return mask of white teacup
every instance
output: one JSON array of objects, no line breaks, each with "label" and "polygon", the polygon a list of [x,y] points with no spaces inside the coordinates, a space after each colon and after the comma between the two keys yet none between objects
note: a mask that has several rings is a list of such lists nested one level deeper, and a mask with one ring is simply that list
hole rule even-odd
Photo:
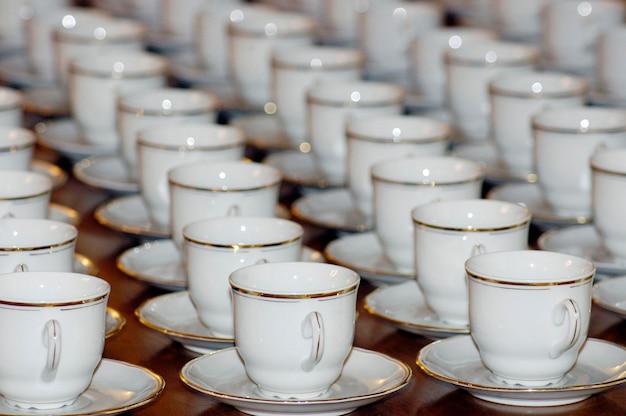
[{"label": "white teacup", "polygon": [[145,52],[119,53],[103,54],[96,57],[83,57],[72,60],[69,69],[69,100],[71,113],[81,129],[85,141],[92,144],[103,145],[114,145],[119,146],[119,138],[116,128],[116,105],[119,97],[136,92],[164,86],[167,80],[168,60],[160,55]]},{"label": "white teacup", "polygon": [[528,44],[488,40],[484,41],[477,40],[470,45],[454,50],[447,51],[444,55],[447,89],[448,94],[447,101],[456,128],[460,136],[466,140],[480,141],[488,138],[490,131],[490,125],[491,107],[489,97],[488,84],[496,77],[517,72],[527,72],[534,69],[537,64],[539,53],[537,48]]},{"label": "white teacup", "polygon": [[312,86],[322,83],[355,81],[360,80],[365,56],[358,49],[323,46],[309,46],[299,48],[282,48],[275,51],[271,59],[272,73],[272,96],[277,108],[277,114],[286,133],[293,146],[297,147],[308,139],[307,120],[307,93]]},{"label": "white teacup", "polygon": [[621,106],[626,102],[626,58],[623,53],[626,48],[626,24],[623,24],[599,35],[598,40],[598,45],[595,69],[595,77],[597,90],[608,98],[610,102],[615,102]]},{"label": "white teacup", "polygon": [[238,94],[244,102],[253,107],[262,107],[272,100],[271,85],[271,57],[274,50],[278,48],[291,48],[296,49],[313,44],[317,23],[314,19],[304,14],[261,8],[240,8],[232,11],[228,25],[228,38],[230,70],[235,87]]},{"label": "white teacup", "polygon": [[434,107],[441,107],[446,104],[447,86],[444,62],[444,55],[449,50],[455,50],[468,45],[476,41],[495,40],[497,35],[493,32],[484,28],[462,27],[440,27],[418,34],[410,45],[410,73],[411,89],[426,103]]},{"label": "white teacup", "polygon": [[121,142],[120,153],[131,174],[137,177],[137,134],[140,130],[154,126],[175,123],[183,121],[193,123],[211,123],[217,121],[218,99],[213,94],[196,89],[189,89],[162,87],[152,89],[137,91],[126,94],[118,99],[116,107],[116,125]]},{"label": "white teacup", "polygon": [[22,272],[2,275],[0,279],[0,319],[3,323],[3,335],[0,339],[0,353],[5,359],[0,369],[0,393],[9,404],[24,409],[56,409],[72,404],[89,385],[95,370],[102,357],[105,339],[106,309],[110,288],[107,282],[97,277],[75,273],[55,272]]},{"label": "white teacup", "polygon": [[357,291],[360,281],[359,275],[349,269],[325,263],[299,262],[281,262],[255,265],[236,270],[231,274],[229,279],[233,294],[235,341],[238,351],[244,362],[247,374],[264,395],[273,397],[307,399],[322,395],[341,374],[344,362],[352,348],[355,327]]},{"label": "white teacup", "polygon": [[187,224],[183,229],[184,247],[184,264],[187,276],[189,294],[202,323],[210,329],[213,334],[227,338],[234,338],[233,315],[231,293],[228,279],[231,272],[243,267],[261,263],[292,262],[300,260],[303,232],[302,226],[292,221],[278,218],[265,217],[231,216],[204,219]]},{"label": "white teacup", "polygon": [[531,217],[530,210],[520,204],[484,199],[470,199],[433,202],[418,206],[411,212],[414,228],[415,270],[416,278],[427,304],[443,321],[462,326],[469,325],[468,295],[464,265],[466,260],[471,256],[488,252],[511,250],[522,250],[528,248],[528,236]]},{"label": "white teacup", "polygon": [[120,53],[125,54],[131,52],[137,53],[143,51],[147,32],[144,25],[136,21],[99,14],[89,14],[78,16],[72,15],[63,22],[62,26],[54,28],[52,36],[54,47],[57,79],[61,85],[67,85],[69,67],[72,60],[80,58],[96,57],[108,53]]},{"label": "white teacup", "polygon": [[170,197],[167,174],[169,170],[181,165],[199,161],[239,160],[244,156],[245,140],[244,133],[237,127],[206,123],[180,123],[168,125],[148,127],[138,132],[137,141],[138,145],[137,150],[139,172],[139,182],[141,186],[141,195],[148,209],[151,219],[162,226],[170,226]]},{"label": "white teacup", "polygon": [[321,35],[320,37],[323,44],[338,45],[352,47],[358,46],[358,33],[359,27],[357,10],[363,4],[358,0],[327,0],[321,2],[321,9],[320,18],[321,26],[320,31]]},{"label": "white teacup", "polygon": [[39,173],[21,170],[0,170],[0,218],[47,218],[53,184],[51,179],[47,176]]},{"label": "white teacup", "polygon": [[614,108],[592,107],[581,107],[577,108],[549,110],[538,114],[531,120],[535,143],[535,163],[538,181],[543,197],[549,206],[559,215],[571,217],[590,217],[592,213],[591,185],[592,181],[589,160],[594,154],[607,149],[626,147],[626,110]]},{"label": "white teacup", "polygon": [[195,29],[195,19],[196,15],[201,9],[205,2],[204,0],[161,0],[159,7],[160,9],[160,16],[161,30],[173,38],[175,42],[184,48],[191,46],[194,40],[196,34]]},{"label": "white teacup", "polygon": [[15,127],[22,127],[23,123],[24,95],[21,91],[8,87],[0,86],[0,126]]},{"label": "white teacup", "polygon": [[597,58],[598,35],[624,23],[625,4],[619,0],[571,0],[569,1],[550,1],[543,7],[541,22],[541,45],[545,66],[549,68],[593,77],[594,68]]},{"label": "white teacup", "polygon": [[414,273],[414,233],[411,212],[415,207],[429,202],[456,199],[471,199],[480,198],[484,176],[484,169],[481,164],[470,160],[449,156],[419,156],[385,161],[374,165],[371,170],[373,187],[375,230],[384,252],[399,271]]},{"label": "white teacup", "polygon": [[274,217],[278,203],[280,183],[282,179],[280,171],[268,165],[244,161],[217,161],[210,163],[202,162],[182,165],[170,170],[168,174],[171,220],[170,227],[172,239],[182,252],[183,246],[183,230],[186,225],[199,220],[213,217],[240,216]]},{"label": "white teacup", "polygon": [[538,113],[554,108],[568,108],[584,105],[589,85],[585,78],[573,76],[562,73],[538,72],[531,72],[523,74],[512,74],[500,76],[489,83],[489,93],[491,104],[491,135],[503,163],[509,174],[514,177],[527,178],[534,173],[534,151],[531,118]]},{"label": "white teacup", "polygon": [[541,26],[541,14],[545,5],[554,0],[528,0],[524,1],[512,0],[488,0],[486,5],[493,8],[494,25],[501,39],[520,42],[539,43],[542,29]]},{"label": "white teacup", "polygon": [[408,115],[383,115],[351,120],[346,126],[347,148],[347,185],[358,209],[364,214],[370,217],[373,213],[373,190],[370,171],[372,166],[382,161],[410,156],[417,156],[444,155],[447,150],[451,133],[449,125],[444,122],[431,118]]},{"label": "white teacup", "polygon": [[626,148],[614,149],[599,152],[591,157],[590,163],[592,172],[592,201],[593,223],[600,237],[602,245],[614,256],[619,259],[626,259],[626,224],[623,220],[623,205],[626,201],[626,166],[624,162],[626,155]]},{"label": "white teacup", "polygon": [[320,170],[325,178],[334,183],[344,183],[347,179],[347,144],[345,128],[349,121],[359,118],[366,118],[376,115],[398,115],[402,113],[405,94],[404,89],[393,84],[369,81],[356,81],[352,82],[326,83],[313,86],[307,94],[308,122],[308,129],[311,148]]},{"label": "white teacup", "polygon": [[0,165],[2,169],[11,170],[29,170],[32,162],[34,150],[36,142],[36,136],[31,130],[17,127],[7,127],[0,125]]},{"label": "white teacup", "polygon": [[591,293],[595,269],[593,262],[572,255],[538,250],[522,250],[481,254],[468,259],[465,265],[468,277],[470,324],[470,333],[477,346],[484,365],[493,373],[495,378],[505,384],[537,387],[557,383],[575,364],[580,350],[587,337],[591,308]]},{"label": "white teacup", "polygon": [[73,270],[75,248],[78,231],[73,225],[53,220],[29,218],[6,218],[0,220],[0,273],[8,273],[22,271],[39,271],[72,272]]}]

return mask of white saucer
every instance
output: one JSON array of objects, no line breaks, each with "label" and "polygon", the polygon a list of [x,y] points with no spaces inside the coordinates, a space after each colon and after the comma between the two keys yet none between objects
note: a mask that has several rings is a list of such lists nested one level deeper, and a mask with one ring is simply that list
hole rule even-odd
[{"label": "white saucer", "polygon": [[74,165],[72,170],[75,177],[80,181],[88,185],[105,190],[121,193],[134,193],[139,192],[140,186],[137,180],[131,177],[126,164],[122,158],[118,156],[103,156],[99,157],[91,157],[80,161]]},{"label": "white saucer", "polygon": [[[108,201],[97,207],[94,213],[94,217],[100,224],[115,230],[142,237],[159,238],[168,238],[170,235],[170,230],[168,226],[164,226],[157,224],[151,219],[147,208],[140,194],[133,194],[131,195],[125,195]],[[284,205],[279,204],[276,208],[276,216],[280,218],[289,218],[289,212]]]},{"label": "white saucer", "polygon": [[592,88],[589,92],[588,97],[590,104],[597,106],[614,107],[619,107],[623,108],[626,107],[626,100],[622,97],[618,97],[607,95],[606,92],[598,90],[597,88]]},{"label": "white saucer", "polygon": [[92,260],[81,254],[75,253],[74,255],[73,272],[76,273],[86,274],[96,276],[98,272],[98,267],[94,264]]},{"label": "white saucer", "polygon": [[370,281],[375,284],[389,284],[405,282],[408,279],[414,280],[415,275],[397,271],[395,267],[383,252],[383,249],[375,232],[366,232],[362,233],[350,234],[334,240],[325,247],[324,254],[328,261],[355,270],[363,278]]},{"label": "white saucer", "polygon": [[130,234],[144,237],[163,238],[169,237],[170,233],[169,227],[164,227],[157,224],[152,221],[141,195],[134,194],[116,198],[108,201],[99,206],[94,213],[94,217],[100,224],[115,230]]},{"label": "white saucer", "polygon": [[70,117],[70,106],[68,97],[64,88],[56,86],[50,86],[48,87],[36,87],[28,88],[23,90],[24,96],[24,111],[48,118],[51,117]]},{"label": "white saucer", "polygon": [[162,377],[145,368],[120,361],[103,358],[94,374],[92,382],[86,391],[80,395],[73,404],[54,410],[45,410],[21,409],[8,405],[5,400],[0,400],[0,415],[21,416],[62,415],[69,416],[98,415],[110,415],[123,413],[146,405],[156,399],[164,391],[165,383]]},{"label": "white saucer", "polygon": [[291,212],[294,217],[320,227],[338,231],[353,232],[360,232],[369,231],[373,226],[373,222],[371,218],[366,218],[356,207],[348,190],[344,188],[331,189],[307,195],[300,198],[293,203]]},{"label": "white saucer", "polygon": [[559,252],[574,255],[588,259],[594,262],[598,273],[613,275],[626,273],[626,261],[615,258],[604,248],[596,231],[594,225],[577,225],[555,229],[548,231],[540,235],[537,241],[538,247],[543,250]]},{"label": "white saucer", "polygon": [[469,333],[469,326],[461,327],[447,323],[439,319],[435,313],[426,305],[424,297],[416,281],[412,280],[402,283],[380,287],[366,296],[364,306],[368,312],[393,324],[400,329],[432,339],[444,338],[449,336]]},{"label": "white saucer", "polygon": [[202,354],[234,345],[234,339],[214,335],[209,328],[202,324],[187,291],[181,291],[161,295],[143,302],[135,311],[135,315],[143,325],[167,335],[173,340],[180,343],[189,350]]},{"label": "white saucer", "polygon": [[313,154],[301,152],[297,150],[286,150],[272,153],[265,158],[263,162],[280,170],[284,181],[299,186],[315,188],[342,187],[344,183],[337,183],[326,179],[323,174],[318,168]]},{"label": "white saucer", "polygon": [[37,159],[32,159],[31,164],[30,171],[38,173],[45,175],[51,179],[53,187],[55,190],[61,187],[67,183],[68,179],[68,175],[63,169],[56,165],[49,162]]},{"label": "white saucer", "polygon": [[[183,290],[187,288],[187,280],[180,253],[172,239],[164,239],[150,242],[125,250],[117,259],[117,267],[123,272],[129,276],[154,286],[171,291]],[[321,253],[308,247],[302,247],[301,261],[323,262],[325,259]]]},{"label": "white saucer", "polygon": [[618,314],[625,318],[626,318],[626,275],[603,280],[594,284],[592,294],[594,303],[603,308]]},{"label": "white saucer", "polygon": [[477,398],[496,403],[518,406],[556,406],[579,402],[592,395],[626,382],[626,348],[603,340],[588,338],[580,352],[576,365],[565,376],[560,382],[543,387],[512,386],[500,383],[491,377],[491,372],[483,365],[478,351],[470,335],[461,335],[433,342],[420,350],[417,359],[417,364],[426,374],[466,390]]},{"label": "white saucer", "polygon": [[173,77],[177,80],[195,87],[203,87],[209,85],[213,85],[228,82],[226,77],[218,75],[212,72],[210,68],[205,66],[200,63],[194,51],[189,52],[184,52],[169,56],[170,65],[170,69]]},{"label": "white saucer", "polygon": [[354,347],[345,363],[342,374],[326,393],[318,398],[304,400],[292,399],[280,399],[261,395],[255,384],[247,377],[244,365],[235,348],[229,348],[199,357],[185,364],[180,373],[181,380],[191,387],[237,409],[242,412],[254,415],[294,415],[298,414],[322,416],[341,415],[351,412],[358,408],[382,399],[406,386],[411,378],[411,370],[406,364],[380,353]]},{"label": "white saucer", "polygon": [[5,57],[0,60],[0,78],[5,84],[13,86],[16,88],[43,87],[53,86],[56,81],[55,77],[37,72],[30,63],[25,54],[18,54]]},{"label": "white saucer", "polygon": [[568,225],[579,224],[583,224],[591,222],[591,218],[585,217],[565,217],[557,214],[547,205],[543,198],[539,184],[535,183],[514,183],[495,186],[487,195],[487,199],[500,200],[510,202],[519,203],[527,207],[532,212],[532,222],[538,226],[544,228],[550,228]]},{"label": "white saucer", "polygon": [[106,310],[105,337],[107,339],[120,332],[126,323],[126,319],[116,310],[110,307],[107,307]]},{"label": "white saucer", "polygon": [[530,174],[526,176],[516,176],[509,173],[503,163],[494,144],[489,141],[457,144],[452,151],[453,155],[480,163],[485,169],[485,180],[490,183],[494,184],[498,184],[514,182],[536,182],[537,178],[535,174]]},{"label": "white saucer", "polygon": [[77,227],[80,223],[81,220],[80,215],[77,211],[73,209],[63,205],[55,203],[50,203],[48,210],[48,219],[56,221],[62,222],[73,225]]},{"label": "white saucer", "polygon": [[240,128],[244,131],[247,143],[253,147],[264,150],[275,150],[290,149],[294,147],[286,136],[280,123],[278,116],[263,114],[255,114],[237,117],[230,121],[230,124]]},{"label": "white saucer", "polygon": [[74,120],[68,118],[37,123],[35,129],[38,139],[38,143],[63,155],[75,162],[91,156],[97,156],[112,155],[116,153],[117,149],[117,143],[106,145],[96,145],[85,142],[81,135],[79,127]]}]

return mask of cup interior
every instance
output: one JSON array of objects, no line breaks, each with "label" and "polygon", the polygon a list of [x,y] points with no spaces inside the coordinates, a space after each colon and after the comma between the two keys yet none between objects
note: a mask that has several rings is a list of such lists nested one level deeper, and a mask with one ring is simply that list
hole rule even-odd
[{"label": "cup interior", "polygon": [[110,292],[110,285],[102,279],[93,276],[77,273],[55,272],[22,272],[4,274],[0,280],[0,303],[26,303],[34,306],[43,305],[53,306],[58,303],[87,303],[99,300]]},{"label": "cup interior", "polygon": [[0,199],[11,199],[26,198],[40,195],[51,192],[52,188],[52,182],[50,178],[42,174],[27,171],[7,170],[0,170]]},{"label": "cup interior", "polygon": [[70,243],[75,240],[78,234],[77,230],[73,225],[57,221],[42,219],[28,219],[8,218],[0,220],[0,252],[4,249],[17,250],[33,250],[39,248],[53,248]]},{"label": "cup interior", "polygon": [[484,169],[480,164],[466,159],[448,156],[423,156],[419,157],[410,157],[382,162],[373,166],[371,170],[373,180],[408,185],[423,185],[430,186],[434,185],[455,184],[465,182],[480,180],[484,177]]},{"label": "cup interior", "polygon": [[588,81],[584,78],[566,74],[531,72],[527,73],[513,74],[497,78],[492,81],[489,87],[492,94],[501,95],[510,95],[541,98],[556,98],[566,96],[582,95],[588,90]]},{"label": "cup interior", "polygon": [[150,126],[139,130],[137,134],[137,141],[139,146],[150,147],[179,152],[181,149],[188,150],[217,150],[231,148],[245,145],[245,137],[243,132],[240,128],[232,126],[206,123],[180,122],[181,123],[154,126]]},{"label": "cup interior", "polygon": [[593,170],[626,177],[626,166],[624,162],[626,159],[626,149],[612,149],[598,152],[592,156],[590,164]]},{"label": "cup interior", "polygon": [[364,140],[394,142],[429,142],[443,140],[447,139],[450,135],[450,126],[446,123],[432,118],[415,116],[395,115],[390,115],[386,116],[376,116],[369,118],[362,118],[351,120],[347,126],[347,134],[348,138],[354,138]]},{"label": "cup interior", "polygon": [[362,52],[355,48],[322,46],[307,46],[300,48],[279,48],[274,51],[272,63],[275,67],[288,69],[290,68],[302,70],[318,71],[357,68],[362,66],[364,62],[364,56]]},{"label": "cup interior", "polygon": [[602,107],[592,107],[583,106],[564,109],[551,109],[538,113],[532,120],[532,127],[536,129],[555,131],[572,134],[582,134],[599,133],[622,132],[626,131],[626,111],[622,109]]},{"label": "cup interior", "polygon": [[145,91],[135,92],[121,97],[118,104],[118,108],[123,112],[134,113],[140,112],[144,115],[152,115],[156,116],[163,115],[187,115],[200,114],[217,110],[218,101],[214,95],[199,90],[176,88],[158,88]]},{"label": "cup interior", "polygon": [[278,170],[270,166],[259,163],[239,161],[225,162],[219,162],[209,164],[203,163],[196,163],[180,166],[169,171],[169,182],[173,185],[201,190],[208,190],[218,192],[241,191],[260,189],[278,185],[282,178]]},{"label": "cup interior", "polygon": [[34,146],[36,141],[36,137],[30,130],[21,128],[0,126],[0,152],[13,152],[17,150]]},{"label": "cup interior", "polygon": [[404,91],[401,87],[388,83],[368,81],[356,81],[354,82],[332,82],[319,84],[311,88],[308,93],[308,102],[316,104],[334,106],[354,106],[383,105],[387,103],[401,102],[404,97]]}]

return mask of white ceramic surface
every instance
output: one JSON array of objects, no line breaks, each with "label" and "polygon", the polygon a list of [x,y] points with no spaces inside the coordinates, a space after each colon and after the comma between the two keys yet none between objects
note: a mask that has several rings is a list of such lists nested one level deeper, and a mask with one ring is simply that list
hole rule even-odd
[{"label": "white ceramic surface", "polygon": [[594,284],[592,294],[592,298],[595,304],[600,306],[605,309],[609,310],[626,318],[626,276],[621,276],[613,277]]},{"label": "white ceramic surface", "polygon": [[[346,414],[360,407],[380,400],[406,386],[410,380],[412,373],[410,367],[403,363],[380,353],[354,347],[347,360],[342,374],[326,395],[318,398],[304,400],[271,398],[260,395],[255,385],[246,375],[245,368],[235,349],[228,349],[200,357],[186,364],[181,371],[181,379],[189,386],[245,413],[261,416],[280,414],[300,414],[314,416],[336,416]],[[213,368],[212,374],[207,373],[207,368]]]},{"label": "white ceramic surface", "polygon": [[70,118],[54,120],[38,123],[34,129],[38,137],[38,143],[47,148],[51,149],[68,158],[76,162],[90,156],[97,156],[112,155],[116,153],[117,144],[109,144],[95,145],[85,141],[78,125],[74,120]]},{"label": "white ceramic surface", "polygon": [[129,195],[111,199],[98,206],[94,212],[95,219],[101,224],[112,229],[126,233],[143,237],[163,238],[169,237],[170,233],[169,228],[158,224],[151,220],[148,210],[141,196],[139,195]]},{"label": "white ceramic surface", "polygon": [[119,193],[136,193],[140,191],[140,187],[138,181],[132,176],[126,164],[120,156],[95,156],[79,161],[73,165],[72,172],[77,179],[82,182],[93,187]]},{"label": "white ceramic surface", "polygon": [[281,150],[269,154],[262,162],[272,166],[280,170],[283,177],[283,181],[306,188],[311,188],[315,189],[319,188],[340,187],[344,185],[344,182],[339,183],[332,181],[326,179],[318,167],[314,156],[309,152],[303,152],[296,150]]}]

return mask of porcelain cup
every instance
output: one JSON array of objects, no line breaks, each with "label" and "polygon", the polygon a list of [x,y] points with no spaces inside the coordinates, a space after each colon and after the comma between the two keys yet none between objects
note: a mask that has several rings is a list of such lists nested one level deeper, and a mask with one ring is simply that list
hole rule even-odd
[{"label": "porcelain cup", "polygon": [[347,186],[358,209],[367,216],[373,216],[373,189],[370,171],[372,166],[383,161],[411,156],[443,156],[447,151],[450,140],[451,130],[447,123],[432,118],[409,115],[383,115],[351,120],[346,126],[347,148]]},{"label": "porcelain cup", "polygon": [[2,169],[11,170],[20,170],[25,171],[30,169],[31,164],[36,143],[36,136],[31,130],[18,127],[7,127],[0,124],[0,165]]},{"label": "porcelain cup", "polygon": [[341,374],[344,362],[352,348],[355,330],[357,292],[360,281],[358,274],[349,269],[325,263],[299,262],[283,262],[254,265],[242,268],[231,273],[229,281],[232,288],[234,309],[235,343],[250,378],[264,395],[284,399],[309,399],[323,395]]},{"label": "porcelain cup", "polygon": [[245,140],[243,132],[237,127],[207,123],[186,123],[182,123],[148,127],[138,131],[137,142],[138,170],[142,197],[148,210],[151,220],[164,227],[170,226],[170,194],[168,182],[168,171],[180,165],[201,161],[212,162],[226,160],[239,160],[244,156]]},{"label": "porcelain cup", "polygon": [[171,220],[170,227],[172,239],[180,250],[183,251],[183,230],[186,225],[199,220],[213,217],[244,216],[275,217],[277,209],[281,179],[280,171],[268,165],[260,163],[244,161],[222,161],[209,163],[199,162],[179,166],[170,170],[168,174]]},{"label": "porcelain cup", "polygon": [[295,49],[291,48],[277,49],[271,57],[272,76],[272,91],[273,101],[277,107],[277,115],[293,147],[299,147],[302,142],[308,141],[307,116],[307,92],[315,85],[323,83],[358,81],[361,77],[365,55],[358,49],[326,46],[308,46]]},{"label": "porcelain cup", "polygon": [[116,127],[121,141],[120,154],[126,165],[132,177],[138,177],[137,168],[137,133],[141,130],[153,126],[177,123],[183,121],[191,123],[217,123],[218,101],[217,97],[210,93],[199,89],[188,89],[165,87],[157,88],[132,92],[119,97],[116,106]]},{"label": "porcelain cup", "polygon": [[488,40],[477,41],[458,49],[445,52],[444,57],[444,63],[446,70],[447,102],[454,125],[460,138],[469,141],[482,141],[487,140],[490,134],[490,126],[491,108],[488,85],[496,77],[517,72],[527,72],[535,69],[538,62],[539,54],[539,49],[529,44]]},{"label": "porcelain cup", "polygon": [[360,118],[367,118],[377,115],[402,115],[405,93],[404,89],[394,84],[370,81],[355,81],[353,82],[325,83],[312,86],[307,95],[308,121],[308,129],[312,152],[319,168],[324,178],[334,183],[345,183],[347,179],[347,151],[346,126],[350,121]]},{"label": "porcelain cup", "polygon": [[508,0],[488,0],[487,5],[493,9],[493,14],[494,26],[501,39],[505,40],[530,43],[539,44],[542,30],[541,25],[541,13],[546,4],[554,0],[530,0],[526,1]]},{"label": "porcelain cup", "polygon": [[0,353],[6,359],[0,369],[0,392],[7,403],[25,411],[36,409],[57,409],[71,404],[88,388],[96,368],[102,357],[105,339],[106,308],[110,289],[108,282],[94,276],[63,272],[23,272],[4,274],[0,280],[0,319],[3,323],[3,335],[0,339]]},{"label": "porcelain cup", "polygon": [[414,226],[415,273],[417,281],[427,304],[438,316],[442,321],[461,326],[469,326],[469,314],[466,275],[464,268],[465,261],[471,256],[489,252],[512,250],[522,250],[527,248],[531,214],[529,209],[519,204],[509,202],[483,199],[464,199],[428,203],[416,207],[411,213]]},{"label": "porcelain cup", "polygon": [[569,108],[584,105],[589,87],[588,81],[584,78],[561,73],[547,72],[533,72],[526,74],[512,74],[499,77],[489,83],[489,95],[491,103],[491,137],[498,151],[500,159],[511,177],[528,178],[535,173],[534,160],[534,151],[531,118],[538,113],[554,108]]},{"label": "porcelain cup", "polygon": [[464,47],[476,41],[496,40],[496,33],[488,29],[473,27],[438,27],[423,33],[418,34],[410,45],[410,89],[427,105],[433,107],[442,107],[446,105],[447,85],[444,62],[444,56],[447,51],[454,50]]},{"label": "porcelain cup", "polygon": [[44,219],[48,217],[48,212],[53,184],[51,179],[45,175],[33,172],[21,170],[0,170],[0,218],[39,218]]},{"label": "porcelain cup", "polygon": [[541,27],[541,44],[544,66],[551,69],[565,71],[586,76],[592,77],[597,58],[598,35],[624,23],[625,4],[618,0],[573,0],[571,1],[549,1],[542,10]]},{"label": "porcelain cup", "polygon": [[538,182],[543,198],[551,209],[558,215],[566,217],[577,217],[590,218],[592,214],[592,181],[589,160],[595,154],[607,149],[626,147],[626,111],[622,109],[603,107],[579,107],[577,108],[548,110],[535,116],[532,120],[532,126],[535,143],[535,160]]},{"label": "porcelain cup", "polygon": [[591,291],[596,267],[591,261],[568,254],[535,250],[519,250],[488,253],[470,257],[465,264],[468,280],[470,333],[478,348],[482,362],[493,373],[494,378],[505,385],[517,385],[527,387],[540,387],[559,382],[576,363],[579,351],[587,338],[591,308]]},{"label": "porcelain cup", "polygon": [[10,87],[0,86],[0,126],[15,127],[23,127],[24,93],[16,89]]},{"label": "porcelain cup", "polygon": [[88,14],[79,16],[73,15],[62,23],[61,27],[54,27],[52,36],[57,79],[61,86],[67,86],[69,75],[69,68],[72,61],[79,58],[97,57],[106,53],[135,53],[144,51],[147,32],[146,27],[140,23],[129,19],[113,17],[99,14]]},{"label": "porcelain cup", "polygon": [[167,59],[159,55],[146,52],[102,54],[96,57],[82,58],[76,58],[71,62],[69,72],[69,96],[70,110],[81,130],[85,141],[90,144],[101,145],[109,145],[114,144],[117,149],[120,145],[120,139],[116,128],[117,100],[122,96],[136,92],[160,87],[165,85],[167,81],[168,64]]},{"label": "porcelain cup", "polygon": [[414,229],[411,212],[415,207],[430,202],[457,199],[472,199],[480,197],[484,176],[484,169],[481,164],[470,160],[451,156],[414,156],[380,162],[371,168],[371,174],[373,187],[375,231],[382,246],[384,253],[399,271],[414,273]]},{"label": "porcelain cup", "polygon": [[53,220],[28,218],[5,218],[0,220],[0,254],[0,273],[9,273],[23,271],[44,271],[69,272],[73,271],[75,248],[78,231],[73,225]]},{"label": "porcelain cup", "polygon": [[233,10],[227,27],[230,69],[233,82],[238,95],[246,104],[254,108],[262,108],[272,100],[271,83],[271,58],[274,50],[278,48],[290,48],[296,50],[313,44],[317,27],[316,20],[304,14],[263,8],[247,8]]},{"label": "porcelain cup", "polygon": [[210,329],[212,333],[225,338],[234,338],[234,329],[231,293],[228,279],[231,272],[240,268],[260,263],[293,262],[300,260],[303,233],[303,229],[299,224],[289,220],[268,217],[230,216],[202,219],[188,224],[183,228],[184,248],[184,264],[187,276],[189,294],[202,323]]},{"label": "porcelain cup", "polygon": [[203,0],[162,0],[159,5],[160,11],[160,30],[169,37],[170,41],[178,45],[182,48],[190,48],[194,41],[196,34],[195,18],[206,2]]},{"label": "porcelain cup", "polygon": [[623,54],[626,47],[626,25],[621,25],[599,35],[595,71],[594,73],[598,92],[607,98],[610,102],[623,108],[623,103],[626,102],[626,59]]},{"label": "porcelain cup", "polygon": [[321,36],[321,40],[323,44],[351,47],[358,47],[358,32],[359,28],[358,17],[358,11],[362,4],[359,0],[327,0],[321,2],[321,11],[320,16],[321,26],[320,30]]},{"label": "porcelain cup", "polygon": [[599,236],[602,245],[614,257],[621,260],[626,259],[626,223],[624,225],[622,205],[626,200],[624,191],[626,187],[626,169],[623,162],[626,155],[626,149],[612,149],[600,152],[592,156],[590,162],[592,173],[592,203],[593,225]]},{"label": "porcelain cup", "polygon": [[414,38],[420,34],[425,33],[442,25],[444,14],[443,8],[436,2],[416,2],[400,0],[372,0],[361,4],[357,9],[358,13],[358,30],[359,44],[366,57],[366,79],[396,83],[407,89],[410,68],[409,49]]}]

